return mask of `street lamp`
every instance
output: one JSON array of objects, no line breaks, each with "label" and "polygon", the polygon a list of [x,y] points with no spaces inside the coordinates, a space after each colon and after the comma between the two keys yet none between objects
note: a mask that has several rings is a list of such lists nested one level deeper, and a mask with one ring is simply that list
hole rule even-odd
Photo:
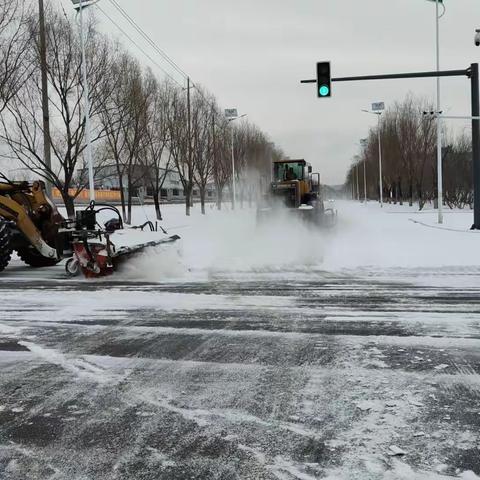
[{"label": "street lamp", "polygon": [[[231,145],[232,167],[232,210],[235,210],[236,186],[235,173],[235,166],[234,143],[234,130],[232,127],[231,132]],[[248,116],[245,114],[238,116],[238,111],[235,109],[225,109],[225,116],[229,123],[239,119]]]},{"label": "street lamp", "polygon": [[[381,208],[383,208],[383,189],[382,166],[382,158],[381,135],[381,129],[380,131],[381,123],[381,119],[382,111],[378,109],[373,111],[366,110],[362,110],[362,112],[377,115],[378,119],[378,126],[377,133],[378,137],[379,155],[379,180],[380,202]],[[373,104],[372,107],[382,104],[378,104]],[[384,104],[382,109],[383,111]]]},{"label": "street lamp", "polygon": [[89,193],[90,201],[95,201],[95,189],[94,178],[93,161],[91,141],[91,128],[90,115],[89,90],[87,76],[86,56],[85,47],[85,43],[83,23],[83,9],[88,7],[98,2],[99,0],[94,1],[84,0],[71,0],[80,17],[80,36],[82,55],[82,72],[84,87],[83,96],[84,94],[85,124],[86,151],[89,179]]},{"label": "street lamp", "polygon": [[[441,110],[441,100],[440,81],[440,77],[437,75],[437,105],[436,103],[437,111],[437,170],[438,210],[438,223],[443,224],[443,184],[442,161],[442,135],[441,128],[442,126],[440,114]],[[436,62],[437,72],[440,72],[440,35],[439,20],[445,14],[445,7],[442,0],[428,0],[431,1],[435,1],[436,5]],[[442,15],[439,15],[439,9],[440,3],[444,9]]]}]

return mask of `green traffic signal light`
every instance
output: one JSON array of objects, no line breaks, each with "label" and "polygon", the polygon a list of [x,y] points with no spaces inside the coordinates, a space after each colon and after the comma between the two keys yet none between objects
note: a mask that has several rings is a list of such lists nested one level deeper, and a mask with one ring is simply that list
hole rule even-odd
[{"label": "green traffic signal light", "polygon": [[332,92],[331,85],[331,75],[330,62],[317,62],[317,96],[320,98],[324,98],[331,97]]},{"label": "green traffic signal light", "polygon": [[320,96],[324,97],[329,95],[330,91],[329,87],[327,85],[323,85],[319,88],[319,92]]}]

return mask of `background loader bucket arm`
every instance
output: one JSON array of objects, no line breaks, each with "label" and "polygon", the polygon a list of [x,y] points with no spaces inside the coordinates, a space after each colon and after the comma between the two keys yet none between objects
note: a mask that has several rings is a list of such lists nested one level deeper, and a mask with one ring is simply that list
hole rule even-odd
[{"label": "background loader bucket arm", "polygon": [[18,228],[43,257],[54,259],[59,259],[55,249],[50,247],[42,238],[41,234],[29,217],[24,207],[13,200],[5,196],[0,196],[0,215],[6,219],[14,222]]}]

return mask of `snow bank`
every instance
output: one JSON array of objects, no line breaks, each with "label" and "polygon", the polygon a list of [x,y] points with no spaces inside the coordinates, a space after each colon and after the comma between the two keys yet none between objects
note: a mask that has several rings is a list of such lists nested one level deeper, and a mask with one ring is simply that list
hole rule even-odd
[{"label": "snow bank", "polygon": [[418,220],[430,225],[435,225],[436,211],[418,212],[414,209],[403,206],[385,206],[382,210],[375,201],[365,205],[352,202],[341,202],[339,206],[339,224],[335,234],[327,245],[324,266],[329,269],[362,267],[367,266],[396,267],[420,267],[465,266],[478,265],[480,261],[479,249],[480,241],[480,233],[468,231],[473,220],[471,211],[447,211],[444,226],[451,229],[439,229],[413,222],[410,219]]}]

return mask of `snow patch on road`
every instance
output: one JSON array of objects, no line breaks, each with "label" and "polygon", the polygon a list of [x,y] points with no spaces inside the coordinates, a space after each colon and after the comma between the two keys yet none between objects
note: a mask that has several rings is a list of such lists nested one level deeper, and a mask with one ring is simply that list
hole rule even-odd
[{"label": "snow patch on road", "polygon": [[112,381],[112,376],[108,374],[101,368],[87,361],[80,358],[74,358],[63,354],[55,350],[46,348],[34,343],[26,341],[18,341],[19,344],[27,348],[35,355],[49,363],[56,365],[73,374],[80,379],[91,381],[98,383],[108,383]]}]

